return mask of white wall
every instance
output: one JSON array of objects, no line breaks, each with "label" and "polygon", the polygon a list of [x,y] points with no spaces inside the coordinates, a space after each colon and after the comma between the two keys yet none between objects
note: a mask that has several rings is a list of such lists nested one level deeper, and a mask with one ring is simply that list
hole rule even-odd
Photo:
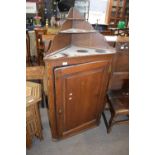
[{"label": "white wall", "polygon": [[26,13],[36,13],[37,11],[36,7],[36,3],[34,2],[26,2]]},{"label": "white wall", "polygon": [[105,24],[105,15],[107,7],[107,4],[108,0],[90,0],[90,6],[89,15],[89,19],[88,21],[92,24],[96,24],[97,22],[98,19],[98,24]]}]

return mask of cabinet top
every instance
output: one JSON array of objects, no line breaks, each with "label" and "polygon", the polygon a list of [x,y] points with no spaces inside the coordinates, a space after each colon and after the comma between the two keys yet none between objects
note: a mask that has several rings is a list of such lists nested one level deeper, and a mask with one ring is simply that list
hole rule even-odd
[{"label": "cabinet top", "polygon": [[104,36],[94,29],[87,21],[83,20],[84,19],[81,15],[75,8],[71,8],[68,15],[67,19],[63,24],[59,32],[54,38],[50,47],[46,54],[45,58],[43,59],[56,59],[64,57],[73,57],[93,55],[106,54],[110,54],[115,52],[115,51],[107,42]]}]

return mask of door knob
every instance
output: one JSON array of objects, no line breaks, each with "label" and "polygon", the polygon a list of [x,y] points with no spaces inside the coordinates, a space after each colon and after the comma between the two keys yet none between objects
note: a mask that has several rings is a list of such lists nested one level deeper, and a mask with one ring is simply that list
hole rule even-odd
[{"label": "door knob", "polygon": [[72,97],[69,97],[69,100],[72,100]]},{"label": "door knob", "polygon": [[62,110],[60,108],[58,111],[58,114],[62,114]]}]

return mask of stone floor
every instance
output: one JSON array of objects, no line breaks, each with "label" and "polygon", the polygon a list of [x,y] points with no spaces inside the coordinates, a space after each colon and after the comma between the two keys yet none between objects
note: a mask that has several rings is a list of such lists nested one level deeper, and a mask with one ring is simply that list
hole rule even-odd
[{"label": "stone floor", "polygon": [[43,127],[43,133],[44,139],[45,140],[41,141],[35,138],[33,141],[33,144],[31,149],[27,150],[27,155],[128,155],[129,153],[129,130],[128,125],[117,125],[112,128],[112,132],[109,134],[106,133],[106,128],[102,118],[101,120],[101,124],[97,127],[88,130],[82,133],[66,139],[57,142],[53,142],[51,139],[51,135],[49,126],[48,121],[46,108],[41,108],[41,115]]}]

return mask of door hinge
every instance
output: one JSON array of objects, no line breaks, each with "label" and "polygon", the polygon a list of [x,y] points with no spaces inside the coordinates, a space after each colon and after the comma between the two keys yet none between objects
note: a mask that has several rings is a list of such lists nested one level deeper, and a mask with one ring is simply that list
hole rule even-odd
[{"label": "door hinge", "polygon": [[111,72],[111,66],[110,64],[108,71],[110,74]]}]

